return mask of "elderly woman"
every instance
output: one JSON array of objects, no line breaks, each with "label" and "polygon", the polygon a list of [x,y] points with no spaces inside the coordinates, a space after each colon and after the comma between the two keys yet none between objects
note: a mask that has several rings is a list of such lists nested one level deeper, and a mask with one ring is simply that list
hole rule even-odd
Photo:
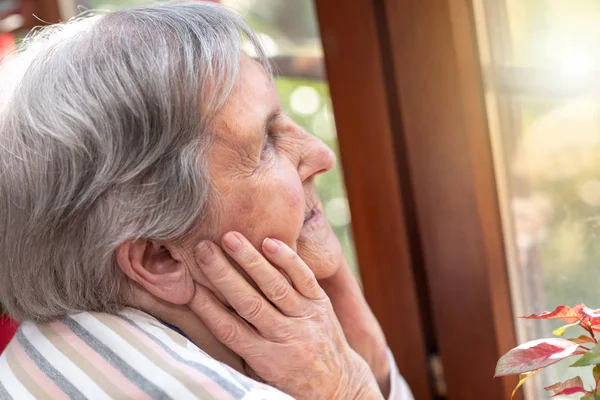
[{"label": "elderly woman", "polygon": [[[341,253],[340,245],[324,216],[315,188],[315,176],[331,169],[335,162],[334,153],[283,113],[266,58],[253,33],[238,16],[215,4],[182,3],[147,6],[86,18],[40,30],[4,65],[0,122],[0,301],[12,317],[24,322],[0,360],[0,399],[60,398],[290,399],[412,399],[392,360],[383,335]],[[241,52],[242,39],[250,41],[259,56],[257,62]]]}]

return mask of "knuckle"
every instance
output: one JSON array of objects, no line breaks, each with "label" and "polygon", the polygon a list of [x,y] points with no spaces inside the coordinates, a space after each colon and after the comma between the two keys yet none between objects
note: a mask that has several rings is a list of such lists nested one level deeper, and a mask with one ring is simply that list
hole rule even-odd
[{"label": "knuckle", "polygon": [[303,284],[304,287],[311,292],[317,292],[321,289],[320,286],[315,278],[314,274],[310,274],[305,277]]},{"label": "knuckle", "polygon": [[297,330],[294,326],[292,326],[289,324],[285,324],[280,328],[279,333],[280,337],[285,338],[283,339],[288,339],[292,338],[296,334]]},{"label": "knuckle", "polygon": [[219,341],[226,345],[230,345],[236,343],[239,339],[239,329],[234,325],[228,322],[223,322],[218,324],[215,331],[215,335]]},{"label": "knuckle", "polygon": [[263,261],[259,255],[254,253],[250,253],[252,254],[249,254],[245,263],[245,269],[249,271],[258,269],[262,264]]},{"label": "knuckle", "polygon": [[225,266],[221,265],[219,265],[219,267],[214,269],[212,282],[219,283],[225,282],[229,280],[231,276],[231,270]]},{"label": "knuckle", "polygon": [[276,302],[282,300],[286,298],[290,295],[291,291],[291,287],[288,282],[284,279],[277,279],[268,286],[265,290],[265,295],[271,300]]},{"label": "knuckle", "polygon": [[321,288],[321,294],[319,298],[320,303],[322,306],[323,307],[328,310],[333,310],[333,304],[331,303],[331,299],[327,296],[323,290]]},{"label": "knuckle", "polygon": [[264,305],[262,299],[257,298],[252,296],[248,296],[240,302],[239,311],[240,316],[247,320],[251,320],[257,318],[263,309]]}]

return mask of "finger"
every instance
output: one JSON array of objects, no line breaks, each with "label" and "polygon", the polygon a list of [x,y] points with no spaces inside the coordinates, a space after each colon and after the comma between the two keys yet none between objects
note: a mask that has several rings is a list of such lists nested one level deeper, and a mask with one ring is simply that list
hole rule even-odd
[{"label": "finger", "polygon": [[219,300],[226,306],[230,306],[230,305],[225,298],[212,284],[206,277],[204,273],[200,267],[196,263],[195,268],[190,268],[190,273],[192,278],[195,283],[203,286],[210,290],[217,298]]},{"label": "finger", "polygon": [[200,264],[206,277],[216,289],[220,292],[235,311],[243,318],[264,334],[271,334],[284,323],[282,314],[272,305],[236,271],[226,258],[221,249],[212,242],[204,241],[195,248],[196,257]]},{"label": "finger", "polygon": [[318,300],[326,297],[325,293],[318,283],[313,272],[299,256],[288,246],[284,243],[276,239],[266,238],[263,242],[263,250],[266,256],[271,262],[279,267],[288,275],[297,291],[307,298]]},{"label": "finger", "polygon": [[280,310],[285,314],[289,316],[298,316],[302,314],[304,310],[304,304],[301,302],[302,298],[294,289],[282,274],[272,265],[262,255],[245,237],[237,232],[230,232],[223,236],[223,247],[227,252],[244,270],[254,281],[267,298]]},{"label": "finger", "polygon": [[218,340],[243,358],[247,355],[249,347],[259,345],[264,339],[259,336],[251,327],[238,316],[225,307],[214,295],[211,291],[200,285],[195,285],[195,294],[188,306],[204,323],[214,336]]}]

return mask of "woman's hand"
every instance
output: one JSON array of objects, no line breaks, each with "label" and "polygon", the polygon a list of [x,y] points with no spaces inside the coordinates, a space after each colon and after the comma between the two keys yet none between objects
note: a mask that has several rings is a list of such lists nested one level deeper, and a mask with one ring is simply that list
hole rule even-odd
[{"label": "woman's hand", "polygon": [[[239,233],[231,232],[223,237],[223,249],[248,275],[256,284],[260,292],[244,279],[229,262],[219,247],[210,242],[204,242],[196,247],[196,259],[205,276],[226,299],[235,312],[228,309],[207,289],[197,284],[195,296],[188,306],[201,318],[216,338],[240,355],[255,372],[267,383],[299,399],[382,399],[377,384],[367,364],[348,344],[327,296],[317,282],[312,272],[296,253],[283,243],[273,239],[264,239],[263,249],[266,259]],[[291,283],[279,272],[278,267],[290,278]]]},{"label": "woman's hand", "polygon": [[330,300],[349,344],[369,365],[376,379],[384,397],[388,397],[391,385],[390,374],[391,366],[388,357],[386,339],[379,323],[370,308],[357,281],[345,260],[343,258],[340,267],[334,275],[319,282],[320,286],[324,289]]}]

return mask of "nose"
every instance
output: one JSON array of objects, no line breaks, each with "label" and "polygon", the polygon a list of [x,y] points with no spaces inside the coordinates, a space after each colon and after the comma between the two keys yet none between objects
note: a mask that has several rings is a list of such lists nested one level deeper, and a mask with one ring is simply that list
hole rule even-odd
[{"label": "nose", "polygon": [[336,155],[326,144],[319,139],[311,135],[307,135],[308,142],[298,167],[298,171],[302,181],[309,179],[319,174],[330,171],[336,165]]}]

